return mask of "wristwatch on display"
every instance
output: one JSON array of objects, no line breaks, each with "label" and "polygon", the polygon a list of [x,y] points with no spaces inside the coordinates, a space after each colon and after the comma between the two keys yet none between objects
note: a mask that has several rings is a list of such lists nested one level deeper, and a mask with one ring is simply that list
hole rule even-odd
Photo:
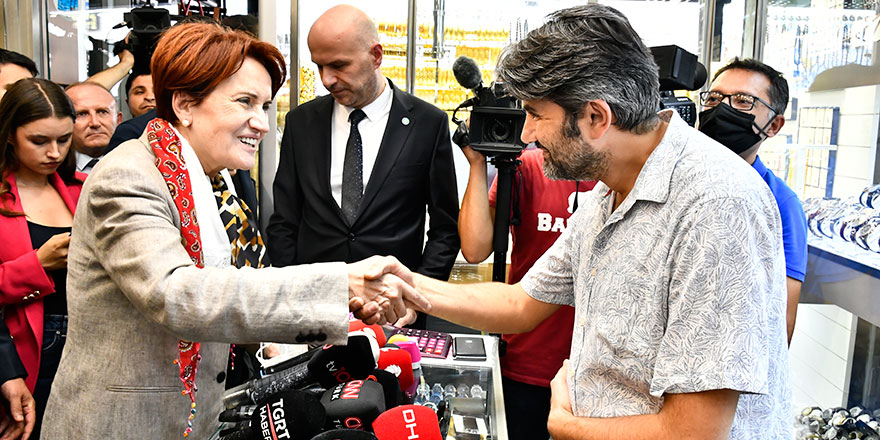
[{"label": "wristwatch on display", "polygon": [[876,252],[880,252],[880,217],[874,216],[869,219],[860,227],[856,233],[855,243],[864,249]]},{"label": "wristwatch on display", "polygon": [[862,192],[859,197],[859,202],[863,205],[869,208],[880,208],[880,184],[870,187],[866,187]]},{"label": "wristwatch on display", "polygon": [[847,204],[837,203],[829,208],[826,212],[826,215],[819,218],[817,222],[820,235],[832,239],[836,236],[835,231],[835,223],[844,216],[849,207]]},{"label": "wristwatch on display", "polygon": [[853,204],[843,217],[839,219],[836,225],[836,229],[837,235],[845,241],[852,242],[855,240],[855,235],[858,230],[867,220],[876,215],[873,210],[867,209],[858,204]]},{"label": "wristwatch on display", "polygon": [[795,438],[799,440],[815,439],[834,440],[860,439],[867,440],[875,440],[880,439],[878,432],[880,425],[877,420],[880,411],[871,412],[859,406],[855,406],[849,409],[839,407],[822,410],[818,407],[812,406],[803,409],[796,419],[796,432]]}]

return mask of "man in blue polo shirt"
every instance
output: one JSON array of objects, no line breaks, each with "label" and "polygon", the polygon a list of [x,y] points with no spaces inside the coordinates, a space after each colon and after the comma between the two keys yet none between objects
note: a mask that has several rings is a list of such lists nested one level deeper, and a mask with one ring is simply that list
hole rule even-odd
[{"label": "man in blue polo shirt", "polygon": [[758,150],[765,139],[775,136],[784,125],[785,119],[783,115],[789,99],[788,84],[780,72],[757,60],[735,58],[732,62],[722,68],[715,74],[709,91],[700,94],[703,111],[699,114],[700,131],[731,149],[754,167],[771,189],[781,214],[786,265],[788,302],[787,307],[787,326],[789,345],[793,333],[799,296],[805,273],[807,256],[806,239],[806,219],[801,203],[795,193],[778,177],[763,164],[758,156]]}]

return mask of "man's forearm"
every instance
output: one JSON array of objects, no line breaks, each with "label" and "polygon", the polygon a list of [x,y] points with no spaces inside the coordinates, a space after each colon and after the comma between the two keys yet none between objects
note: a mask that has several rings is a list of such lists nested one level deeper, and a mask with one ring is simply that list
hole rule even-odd
[{"label": "man's forearm", "polygon": [[728,439],[740,393],[730,390],[714,390],[705,392],[682,394],[666,394],[664,406],[659,413],[653,414],[600,418],[577,417],[558,406],[553,406],[549,415],[548,430],[554,440],[610,440],[614,439],[647,440],[719,440]]},{"label": "man's forearm", "polygon": [[462,254],[469,263],[478,263],[484,261],[492,251],[492,243],[494,231],[493,224],[493,211],[489,204],[488,193],[488,187],[485,162],[481,165],[471,165],[468,183],[464,195],[458,221],[458,231],[461,238],[461,246]]},{"label": "man's forearm", "polygon": [[681,439],[680,433],[668,437],[658,422],[658,415],[644,415],[608,418],[593,418],[577,417],[570,414],[563,414],[553,411],[550,416],[548,424],[548,430],[554,440],[589,440],[612,439],[644,440]]},{"label": "man's forearm", "polygon": [[121,55],[120,62],[115,65],[95,74],[87,79],[88,82],[96,83],[101,85],[105,88],[109,90],[128,74],[134,65],[134,57],[129,54],[125,56]]},{"label": "man's forearm", "polygon": [[500,283],[451,284],[416,274],[414,278],[416,289],[425,296],[431,304],[430,314],[460,325],[489,332],[502,333],[519,333],[531,330],[558,309],[558,305],[543,303],[532,298],[518,285],[509,285]]},{"label": "man's forearm", "polygon": [[793,278],[786,277],[787,297],[787,313],[786,313],[788,343],[790,346],[795,325],[800,292],[803,283]]}]

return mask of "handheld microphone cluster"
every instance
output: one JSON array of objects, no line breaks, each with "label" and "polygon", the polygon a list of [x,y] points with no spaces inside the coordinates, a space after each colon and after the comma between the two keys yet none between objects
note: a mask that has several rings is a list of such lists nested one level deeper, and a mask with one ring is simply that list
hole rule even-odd
[{"label": "handheld microphone cluster", "polygon": [[[389,345],[379,349],[386,341],[382,328],[353,321],[347,346],[325,346],[307,361],[227,391],[223,398],[227,408],[234,408],[221,413],[221,421],[249,421],[251,426],[221,438],[224,440],[275,440],[279,439],[328,440],[364,439],[393,440],[410,438],[441,440],[437,416],[431,409],[416,405],[397,406],[405,399],[401,388],[411,387],[414,382],[411,357],[408,352]],[[311,385],[317,381],[326,391]]]},{"label": "handheld microphone cluster", "polygon": [[362,332],[354,332],[349,335],[347,346],[326,345],[308,361],[259,379],[255,379],[226,391],[224,395],[224,404],[228,410],[243,404],[261,401],[270,396],[289,390],[301,388],[316,382],[327,388],[354,379],[364,379],[377,367],[378,345],[375,339]]}]

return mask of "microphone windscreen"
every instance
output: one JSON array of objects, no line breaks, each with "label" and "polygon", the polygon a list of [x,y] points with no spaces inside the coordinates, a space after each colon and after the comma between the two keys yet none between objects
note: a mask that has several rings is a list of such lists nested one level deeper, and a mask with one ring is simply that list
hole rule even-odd
[{"label": "microphone windscreen", "polygon": [[346,429],[333,429],[335,430],[326,431],[315,436],[310,440],[376,440],[376,437],[371,432],[358,430]]},{"label": "microphone windscreen", "polygon": [[401,341],[397,343],[398,348],[407,351],[410,355],[415,369],[420,363],[421,359],[421,352],[416,342],[412,341]]},{"label": "microphone windscreen", "polygon": [[462,86],[472,90],[478,88],[482,83],[482,74],[479,67],[473,59],[465,56],[459,56],[453,64],[452,69],[456,81]]},{"label": "microphone windscreen", "polygon": [[434,411],[424,406],[416,405],[403,405],[388,410],[381,414],[373,423],[374,432],[378,440],[396,440],[414,438],[421,440],[442,440],[437,416]]},{"label": "microphone windscreen", "polygon": [[401,341],[411,341],[411,339],[405,335],[401,334],[395,334],[387,338],[386,344],[391,343],[396,344]]},{"label": "microphone windscreen", "polygon": [[708,73],[705,66],[702,63],[698,62],[696,64],[696,70],[694,79],[694,83],[690,89],[691,90],[697,90],[703,87],[706,82],[708,77]]},{"label": "microphone windscreen", "polygon": [[254,379],[251,383],[252,392],[250,396],[251,401],[256,403],[266,399],[267,397],[277,395],[283,392],[305,386],[309,384],[315,380],[306,365],[300,364],[287,369],[259,379]]},{"label": "microphone windscreen", "polygon": [[388,371],[379,369],[375,369],[367,378],[367,380],[372,380],[377,382],[381,385],[384,392],[386,410],[394,407],[400,405],[403,399],[403,392],[396,376],[392,373]]},{"label": "microphone windscreen", "polygon": [[363,379],[375,369],[378,350],[378,344],[374,339],[365,334],[349,335],[347,345],[326,345],[308,362],[308,370],[322,386],[328,388],[355,379]]},{"label": "microphone windscreen", "polygon": [[299,439],[309,439],[322,430],[326,419],[326,411],[318,398],[309,394],[295,390],[291,390],[265,399],[259,403],[251,416],[251,430],[256,434],[258,439],[276,439],[280,438]]},{"label": "microphone windscreen", "polygon": [[236,408],[224,410],[220,413],[218,418],[220,422],[235,423],[250,420],[251,415],[256,407],[253,405],[243,405]]},{"label": "microphone windscreen", "polygon": [[413,386],[414,380],[411,355],[405,350],[401,349],[393,349],[383,348],[380,353],[378,368],[394,374],[397,378],[401,389],[405,390]]},{"label": "microphone windscreen", "polygon": [[373,356],[373,360],[377,361],[378,359],[380,347],[376,338],[372,336],[368,333],[362,330],[356,331],[350,331],[348,334],[348,340],[347,344],[351,343],[352,338],[355,338],[356,342],[364,341],[363,337],[367,337],[367,341],[369,342],[370,352]]},{"label": "microphone windscreen", "polygon": [[349,331],[362,331],[369,335],[373,336],[376,340],[380,348],[386,344],[387,339],[384,331],[381,326],[376,324],[368,325],[360,320],[352,320],[349,324]]},{"label": "microphone windscreen", "polygon": [[326,411],[326,419],[325,428],[330,429],[350,429],[371,430],[371,423],[386,409],[384,399],[384,392],[381,385],[377,382],[368,380],[354,380],[331,388],[321,397],[321,401]]}]

